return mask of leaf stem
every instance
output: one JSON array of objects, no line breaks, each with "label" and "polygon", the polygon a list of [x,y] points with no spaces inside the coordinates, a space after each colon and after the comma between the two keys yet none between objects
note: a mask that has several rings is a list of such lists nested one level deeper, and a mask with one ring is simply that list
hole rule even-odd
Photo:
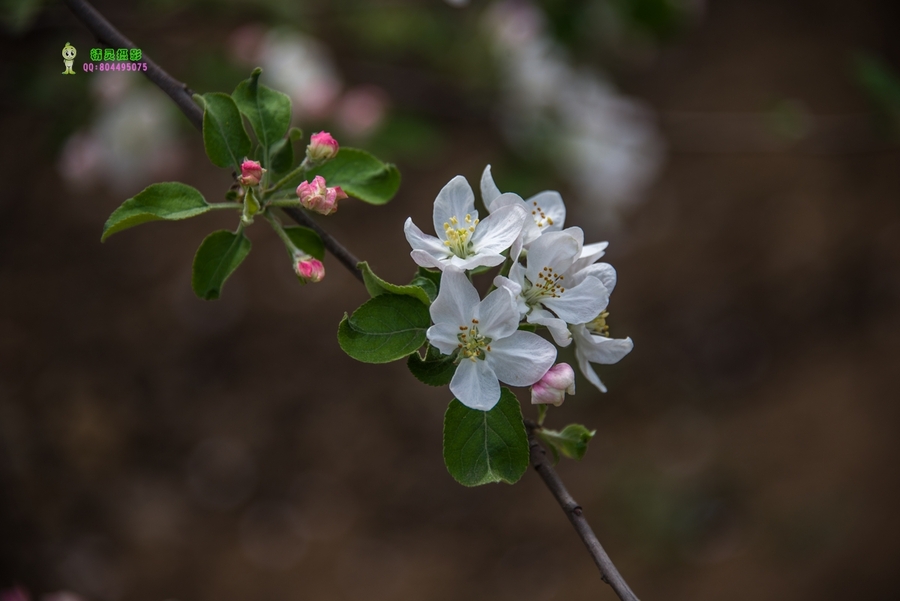
[{"label": "leaf stem", "polygon": [[298,175],[303,174],[304,178],[310,166],[308,159],[304,158],[300,165],[286,175],[270,188],[266,189],[264,193],[268,194],[272,193],[283,187],[289,181]]},{"label": "leaf stem", "polygon": [[283,242],[291,255],[292,259],[298,255],[303,253],[293,242],[284,230],[279,220],[267,210],[262,213],[263,217],[267,220],[273,229]]},{"label": "leaf stem", "polygon": [[239,202],[217,202],[215,203],[209,203],[210,207],[214,209],[242,209],[244,205]]}]

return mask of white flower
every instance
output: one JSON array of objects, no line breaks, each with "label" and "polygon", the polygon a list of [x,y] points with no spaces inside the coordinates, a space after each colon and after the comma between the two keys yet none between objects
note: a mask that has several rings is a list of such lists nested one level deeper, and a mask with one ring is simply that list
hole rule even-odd
[{"label": "white flower", "polygon": [[515,242],[511,255],[515,258],[522,247],[527,247],[544,232],[559,231],[563,229],[566,213],[565,205],[560,194],[555,191],[543,191],[525,200],[515,195],[501,193],[494,182],[491,171],[491,166],[487,165],[482,175],[480,187],[483,201],[490,214],[503,207],[515,204],[524,208],[531,215],[531,219],[526,219],[520,240]]},{"label": "white flower", "polygon": [[408,217],[404,227],[405,236],[412,248],[411,257],[419,266],[443,270],[446,266],[451,265],[468,271],[480,266],[497,266],[506,259],[501,253],[509,248],[519,235],[526,218],[526,212],[522,207],[513,204],[500,208],[483,220],[479,220],[474,205],[474,193],[463,176],[455,176],[439,193],[434,204],[433,223],[439,237],[424,234]]},{"label": "white flower", "polygon": [[596,252],[583,256],[583,233],[580,228],[574,227],[561,232],[548,232],[533,242],[527,256],[527,267],[517,262],[511,266],[509,277],[497,276],[494,281],[495,285],[506,288],[516,297],[519,313],[530,323],[547,326],[557,345],[567,346],[572,338],[566,324],[583,324],[593,319],[607,306],[609,297],[607,288],[599,277],[595,277],[593,272],[600,272],[584,262],[596,258]]},{"label": "white flower", "polygon": [[[609,329],[606,320],[608,314],[605,303],[599,314],[588,323],[573,325],[569,327],[574,339],[576,358],[580,369],[586,378],[602,392],[608,391],[590,364],[594,363],[605,364],[613,364],[618,362],[633,349],[633,343],[630,337],[623,339],[614,339],[609,337],[608,333]],[[601,279],[610,295],[616,284],[616,272],[609,264],[599,263],[582,269],[580,274],[591,273],[593,277]]]},{"label": "white flower", "polygon": [[556,349],[552,344],[534,333],[518,331],[519,314],[511,293],[503,288],[498,288],[482,300],[461,269],[448,265],[443,272],[439,294],[429,309],[434,325],[427,330],[428,341],[446,355],[456,354],[458,366],[450,384],[450,389],[458,400],[470,408],[485,411],[492,409],[500,398],[500,381],[515,386],[529,386],[540,380],[556,360]]}]

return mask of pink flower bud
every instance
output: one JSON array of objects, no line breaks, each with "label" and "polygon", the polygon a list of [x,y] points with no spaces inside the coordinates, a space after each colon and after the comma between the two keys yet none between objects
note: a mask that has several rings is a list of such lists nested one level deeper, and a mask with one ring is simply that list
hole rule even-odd
[{"label": "pink flower bud", "polygon": [[301,255],[295,258],[294,269],[301,283],[305,284],[310,282],[317,283],[321,281],[325,275],[325,271],[322,262],[308,255]]},{"label": "pink flower bud", "polygon": [[313,134],[310,138],[310,142],[307,148],[306,153],[308,160],[315,164],[321,164],[333,158],[339,152],[339,144],[328,132],[323,131]]},{"label": "pink flower bud", "polygon": [[324,215],[329,215],[337,210],[337,201],[348,197],[339,186],[328,188],[325,179],[321,176],[316,175],[312,182],[303,182],[297,187],[296,192],[300,200],[301,205],[308,209]]},{"label": "pink flower bud", "polygon": [[558,363],[549,369],[545,375],[536,383],[532,387],[532,404],[552,404],[557,407],[563,403],[566,394],[575,395],[575,375],[571,366],[566,363]]},{"label": "pink flower bud", "polygon": [[243,185],[252,186],[259,184],[263,174],[267,170],[262,168],[260,163],[256,161],[245,159],[241,166],[241,175],[240,180]]}]

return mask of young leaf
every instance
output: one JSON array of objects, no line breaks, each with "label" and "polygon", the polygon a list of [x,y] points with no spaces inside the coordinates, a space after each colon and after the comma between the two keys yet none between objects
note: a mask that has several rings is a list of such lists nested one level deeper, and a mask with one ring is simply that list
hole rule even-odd
[{"label": "young leaf", "polygon": [[373,273],[367,262],[363,261],[356,266],[362,271],[364,283],[368,291],[373,298],[383,294],[389,293],[398,295],[409,296],[417,299],[429,307],[432,300],[424,289],[417,285],[397,285],[386,282]]},{"label": "young leaf", "polygon": [[219,298],[223,286],[226,280],[241,263],[250,251],[251,247],[251,242],[242,232],[238,234],[225,230],[219,230],[206,237],[198,249],[193,262],[192,286],[196,295],[201,299],[212,300]]},{"label": "young leaf", "polygon": [[203,136],[205,149],[208,156],[215,165],[225,168],[231,167],[240,174],[240,166],[243,158],[251,152],[251,142],[245,130],[242,118],[237,106],[231,96],[223,93],[208,93],[203,95],[195,95],[194,98],[204,107],[203,128]]},{"label": "young leaf", "polygon": [[385,293],[369,300],[358,308],[349,318],[345,315],[339,326],[338,339],[340,346],[350,356],[365,363],[384,363],[400,359],[414,352],[425,343],[426,338],[425,333],[431,322],[428,308],[418,300],[412,297]]},{"label": "young leaf", "polygon": [[512,484],[519,480],[529,465],[529,445],[518,401],[511,391],[504,387],[499,401],[495,407],[487,412],[470,409],[454,398],[447,410],[444,421],[443,453],[446,466],[452,477],[465,486],[476,486],[493,482],[506,482]]},{"label": "young leaf", "polygon": [[[278,141],[284,138],[290,125],[291,115],[291,102],[289,96],[258,83],[262,69],[256,67],[248,80],[241,81],[231,95],[240,112],[247,117],[263,149],[267,150]],[[290,141],[286,144],[290,148]]]},{"label": "young leaf", "polygon": [[316,175],[322,175],[329,186],[340,186],[344,192],[351,196],[372,204],[379,205],[387,203],[398,190],[400,183],[400,174],[395,165],[383,163],[370,154],[362,150],[343,147],[334,158],[307,174],[310,179]]},{"label": "young leaf", "polygon": [[201,193],[193,187],[177,182],[152,184],[134,197],[127,200],[111,214],[105,224],[101,238],[101,243],[115,233],[146,222],[158,220],[182,220],[205,213],[212,208],[205,200]]},{"label": "young leaf", "polygon": [[[289,171],[293,164],[293,146],[289,138],[281,138],[272,144],[269,149],[269,167],[273,174],[283,174]],[[278,178],[273,178],[274,181]]]},{"label": "young leaf", "polygon": [[410,354],[407,363],[410,372],[420,381],[431,386],[448,386],[457,368],[453,356],[443,355],[435,348],[429,345],[424,358],[417,353]]},{"label": "young leaf", "polygon": [[417,275],[410,283],[410,286],[418,287],[423,289],[430,300],[433,302],[437,296],[438,290],[434,283],[429,279]]},{"label": "young leaf", "polygon": [[538,436],[550,446],[556,458],[558,459],[557,452],[572,459],[581,460],[586,452],[588,444],[595,434],[596,430],[590,431],[582,425],[578,424],[569,424],[560,432],[543,428],[537,431]]},{"label": "young leaf", "polygon": [[324,245],[318,234],[312,229],[301,226],[288,226],[283,228],[285,232],[291,240],[295,246],[317,259],[322,260],[324,257]]}]

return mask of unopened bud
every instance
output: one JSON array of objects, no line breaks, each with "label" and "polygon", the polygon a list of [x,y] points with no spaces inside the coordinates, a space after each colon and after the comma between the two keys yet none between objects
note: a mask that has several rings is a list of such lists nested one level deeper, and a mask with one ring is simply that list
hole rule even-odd
[{"label": "unopened bud", "polygon": [[241,166],[241,175],[240,180],[243,185],[252,186],[258,185],[261,179],[263,174],[267,170],[262,168],[260,163],[256,161],[245,159]]},{"label": "unopened bud", "polygon": [[567,393],[571,395],[575,395],[575,375],[571,366],[566,363],[558,363],[552,367],[539,381],[532,386],[532,404],[552,404],[557,407],[562,404]]},{"label": "unopened bud", "polygon": [[325,180],[322,176],[316,175],[312,182],[303,182],[297,187],[296,192],[300,200],[301,205],[308,209],[323,215],[329,215],[337,210],[337,201],[348,197],[339,186],[328,188]]},{"label": "unopened bud", "polygon": [[322,131],[321,132],[311,135],[309,144],[306,150],[306,154],[309,161],[316,165],[320,164],[332,159],[339,152],[339,144],[328,132]]},{"label": "unopened bud", "polygon": [[318,283],[325,277],[325,271],[322,262],[308,255],[295,256],[294,270],[302,284],[311,283]]}]

